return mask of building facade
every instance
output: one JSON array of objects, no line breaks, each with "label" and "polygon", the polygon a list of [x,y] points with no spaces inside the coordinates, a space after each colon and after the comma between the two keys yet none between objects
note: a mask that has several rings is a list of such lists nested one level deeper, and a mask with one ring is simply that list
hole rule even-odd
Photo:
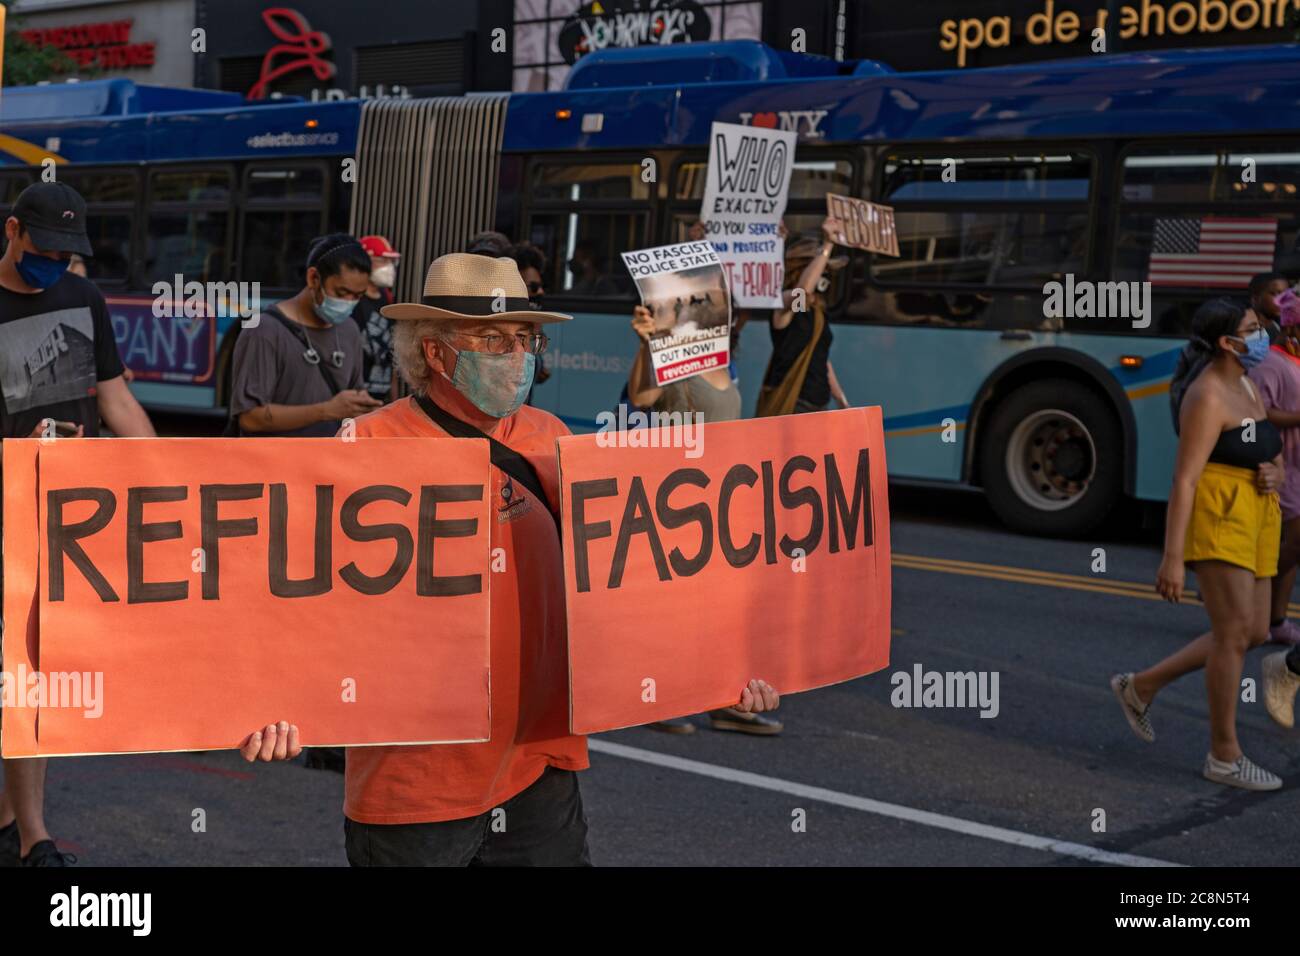
[{"label": "building facade", "polygon": [[193,31],[195,27],[195,5],[193,0],[18,0],[11,7],[9,29],[34,46],[59,48],[76,66],[75,75],[83,77],[126,77],[144,83],[173,86],[191,86],[194,80]]},{"label": "building facade", "polygon": [[572,64],[593,51],[613,48],[752,38],[776,47],[846,59],[877,59],[900,71],[981,67],[1103,52],[1097,33],[1109,19],[1116,28],[1106,51],[1292,42],[1300,22],[1300,0],[931,0],[912,4],[886,0],[531,0],[385,0],[380,6],[361,0],[53,0],[17,0],[10,10],[28,42],[61,48],[90,76],[125,76],[141,82],[222,89],[258,98],[288,94],[317,98],[453,95],[472,91],[561,89]]}]

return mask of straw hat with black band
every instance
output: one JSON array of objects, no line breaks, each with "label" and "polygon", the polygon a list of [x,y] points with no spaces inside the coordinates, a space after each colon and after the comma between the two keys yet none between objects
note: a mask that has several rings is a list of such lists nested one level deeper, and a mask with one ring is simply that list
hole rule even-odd
[{"label": "straw hat with black band", "polygon": [[493,258],[467,253],[452,253],[438,258],[430,264],[420,302],[390,304],[380,309],[383,316],[392,320],[509,321],[543,324],[570,321],[570,315],[534,309],[529,301],[527,288],[514,261],[508,258]]}]

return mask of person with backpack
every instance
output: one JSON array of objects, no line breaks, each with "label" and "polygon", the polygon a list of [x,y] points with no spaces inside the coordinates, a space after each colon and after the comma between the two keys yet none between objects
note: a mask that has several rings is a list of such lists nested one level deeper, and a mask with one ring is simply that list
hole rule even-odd
[{"label": "person with backpack", "polygon": [[350,319],[353,311],[370,284],[371,259],[358,240],[347,234],[332,234],[315,240],[306,259],[306,284],[298,294],[269,307],[241,332],[234,348],[230,417],[240,436],[333,437],[346,419],[351,419],[382,405],[364,388],[364,344],[358,326]]}]

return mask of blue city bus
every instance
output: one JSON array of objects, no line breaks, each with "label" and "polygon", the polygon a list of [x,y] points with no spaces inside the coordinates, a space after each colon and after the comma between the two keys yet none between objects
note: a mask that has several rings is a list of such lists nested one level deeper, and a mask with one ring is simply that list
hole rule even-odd
[{"label": "blue city bus", "polygon": [[[333,229],[383,232],[405,253],[399,292],[418,296],[428,258],[461,247],[472,232],[488,226],[538,245],[548,257],[546,307],[572,312],[577,321],[552,328],[546,379],[533,399],[580,432],[617,404],[637,345],[628,323],[637,296],[617,253],[681,239],[700,213],[709,127],[715,121],[790,128],[799,141],[786,220],[791,232],[816,232],[830,191],[872,199],[895,208],[901,256],[855,254],[829,289],[833,366],[851,402],[883,406],[889,473],[895,479],[979,486],[1009,526],[1034,533],[1080,534],[1095,526],[1123,496],[1162,501],[1168,494],[1175,441],[1166,393],[1194,308],[1211,295],[1244,295],[1248,275],[1269,270],[1300,277],[1300,145],[1294,141],[1300,73],[1295,45],[1121,54],[976,70],[896,73],[883,64],[785,53],[751,41],[596,52],[578,61],[562,91],[430,101],[246,102],[236,94],[150,88],[119,80],[8,90],[0,101],[0,213],[51,154],[59,176],[88,196],[97,256],[91,273],[110,299],[119,345],[148,406],[222,411],[237,320],[227,318],[157,319],[150,284],[181,273],[188,279],[260,281],[265,299],[297,290],[310,236]],[[1123,283],[1137,293],[1150,283],[1145,317],[1048,309],[1047,288]],[[751,313],[734,360],[750,412],[771,350],[763,312]],[[1274,241],[1232,246],[1234,229]],[[347,181],[347,161],[356,158],[356,187]]]}]

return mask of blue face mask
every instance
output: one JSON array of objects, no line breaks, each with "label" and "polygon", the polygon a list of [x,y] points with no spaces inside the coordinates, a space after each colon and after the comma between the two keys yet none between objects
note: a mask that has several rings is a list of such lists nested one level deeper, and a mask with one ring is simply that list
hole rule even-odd
[{"label": "blue face mask", "polygon": [[350,318],[357,304],[357,300],[340,299],[326,294],[322,288],[322,301],[313,305],[315,314],[323,321],[332,326],[338,325]]},{"label": "blue face mask", "polygon": [[1242,341],[1247,347],[1247,353],[1236,353],[1237,358],[1246,370],[1257,367],[1269,353],[1270,344],[1267,332],[1262,328],[1244,337],[1232,336],[1238,341]]},{"label": "blue face mask", "polygon": [[496,418],[504,418],[515,413],[524,402],[532,385],[537,356],[530,352],[519,351],[503,354],[453,350],[457,356],[455,371],[449,381],[484,413]]},{"label": "blue face mask", "polygon": [[24,282],[30,287],[38,289],[47,289],[54,285],[62,278],[70,264],[70,260],[49,257],[24,251],[16,263],[16,268]]}]

